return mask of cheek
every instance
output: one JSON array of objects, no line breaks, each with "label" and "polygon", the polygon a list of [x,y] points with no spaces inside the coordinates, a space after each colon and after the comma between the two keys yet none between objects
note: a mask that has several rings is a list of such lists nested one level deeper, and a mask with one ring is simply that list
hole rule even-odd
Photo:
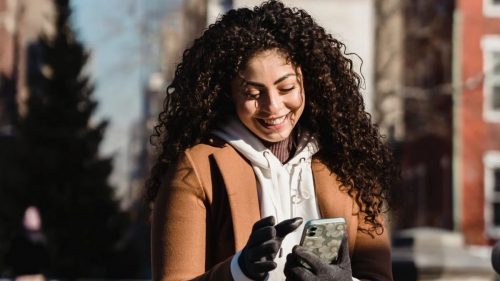
[{"label": "cheek", "polygon": [[257,112],[255,101],[236,101],[234,105],[236,109],[237,115],[241,117],[250,116],[251,116]]},{"label": "cheek", "polygon": [[301,92],[290,96],[286,102],[288,108],[295,110],[297,110],[304,107],[305,101],[305,97],[303,93],[304,92]]}]

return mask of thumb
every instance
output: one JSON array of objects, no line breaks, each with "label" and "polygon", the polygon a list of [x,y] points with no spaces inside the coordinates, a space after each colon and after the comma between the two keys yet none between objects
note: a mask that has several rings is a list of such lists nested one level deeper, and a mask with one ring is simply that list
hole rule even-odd
[{"label": "thumb", "polygon": [[286,220],[285,220],[276,225],[275,226],[276,232],[276,236],[281,239],[282,239],[287,235],[292,232],[296,229],[302,224],[303,220],[301,217],[298,217]]}]

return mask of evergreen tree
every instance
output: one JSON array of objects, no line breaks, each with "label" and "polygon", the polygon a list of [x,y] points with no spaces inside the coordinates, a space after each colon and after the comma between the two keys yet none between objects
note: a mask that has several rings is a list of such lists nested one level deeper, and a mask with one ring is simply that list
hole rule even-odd
[{"label": "evergreen tree", "polygon": [[58,278],[95,277],[105,277],[110,275],[109,269],[113,260],[113,248],[119,236],[118,224],[120,213],[107,179],[112,169],[110,159],[101,159],[98,155],[98,150],[107,122],[92,124],[91,118],[97,104],[92,95],[93,87],[82,71],[87,61],[88,55],[71,28],[69,19],[71,14],[69,0],[55,0],[58,16],[56,22],[57,36],[51,39],[42,38],[39,43],[31,47],[29,57],[42,59],[31,61],[32,69],[40,70],[29,74],[30,96],[28,104],[29,114],[20,122],[19,131],[27,157],[24,166],[27,172],[26,183],[29,196],[27,203],[37,205],[41,210],[44,230],[48,238],[51,257],[51,275]]}]

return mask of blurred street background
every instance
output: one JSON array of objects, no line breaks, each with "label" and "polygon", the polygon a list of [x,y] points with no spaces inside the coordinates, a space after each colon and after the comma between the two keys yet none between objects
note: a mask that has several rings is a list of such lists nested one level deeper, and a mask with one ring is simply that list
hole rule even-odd
[{"label": "blurred street background", "polygon": [[[37,250],[49,280],[131,279],[146,280],[151,279],[149,254],[149,221],[142,195],[154,152],[149,143],[149,137],[162,106],[166,88],[185,48],[225,11],[232,8],[257,6],[261,1],[248,0],[0,0],[0,279],[12,279],[20,269],[16,265],[19,241],[29,240],[45,247]],[[287,4],[305,9],[327,30],[346,44],[348,54],[364,77],[363,91],[366,108],[392,148],[401,165],[402,181],[395,196],[401,208],[389,214],[395,280],[498,280],[490,261],[492,247],[500,237],[500,0],[283,0]]]}]

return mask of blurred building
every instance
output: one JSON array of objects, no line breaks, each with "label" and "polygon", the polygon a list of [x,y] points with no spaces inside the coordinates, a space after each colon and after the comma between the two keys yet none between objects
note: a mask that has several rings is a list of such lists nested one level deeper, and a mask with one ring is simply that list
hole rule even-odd
[{"label": "blurred building", "polygon": [[[131,138],[129,156],[133,164],[129,172],[130,183],[128,195],[124,200],[123,207],[128,208],[142,207],[138,204],[144,196],[144,184],[149,175],[152,161],[156,151],[154,147],[150,145],[150,139],[159,114],[163,109],[163,102],[167,86],[173,77],[176,66],[181,60],[182,52],[191,42],[195,38],[200,35],[203,30],[207,25],[209,6],[209,0],[191,0],[179,1],[178,7],[165,14],[165,9],[161,9],[162,3],[166,0],[157,0],[148,3],[143,12],[143,31],[144,43],[141,52],[144,58],[142,61],[145,65],[142,70],[142,82],[143,86],[142,101],[142,113],[141,120],[131,128]],[[150,11],[156,16],[149,16]],[[218,5],[213,5],[213,7],[218,8]]]},{"label": "blurred building", "polygon": [[388,136],[401,163],[402,173],[401,193],[397,199],[403,208],[394,214],[393,229],[403,229],[423,226],[453,229],[452,156],[452,46],[453,0],[426,0],[412,1],[385,0],[377,2],[377,13],[376,90],[375,107],[382,132]]},{"label": "blurred building", "polygon": [[179,44],[179,40],[173,36],[167,41],[165,37],[166,30],[171,30],[178,37],[181,31],[178,27],[180,23],[179,8],[174,8],[174,11],[170,11],[170,5],[167,0],[139,1],[140,14],[139,27],[141,32],[140,55],[140,66],[142,90],[140,119],[130,126],[127,160],[131,164],[128,168],[128,188],[122,199],[122,207],[133,212],[143,209],[144,186],[150,171],[150,166],[153,149],[149,143],[149,139],[153,131],[153,127],[163,103],[162,99],[165,89],[165,76],[171,71],[168,53]]},{"label": "blurred building", "polygon": [[500,1],[494,0],[469,1],[465,0],[457,0],[456,25],[455,29],[456,43],[454,60],[456,69],[455,76],[455,135],[456,183],[455,190],[457,197],[457,218],[468,244],[483,244],[489,241],[500,239]]},{"label": "blurred building", "polygon": [[50,37],[55,34],[54,22],[55,18],[55,11],[52,0],[0,0],[0,118],[0,135],[9,135],[13,134],[13,126],[19,116],[25,116],[27,109],[26,103],[28,98],[27,82],[31,73],[40,69],[35,45],[41,35]]}]

